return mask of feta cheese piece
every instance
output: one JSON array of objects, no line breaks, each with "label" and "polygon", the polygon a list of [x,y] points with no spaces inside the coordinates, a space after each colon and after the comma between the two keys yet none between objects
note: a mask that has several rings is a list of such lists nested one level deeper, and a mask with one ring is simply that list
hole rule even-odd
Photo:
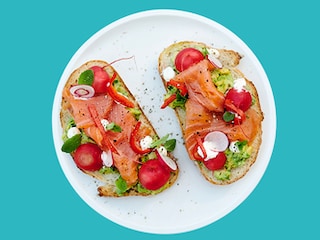
[{"label": "feta cheese piece", "polygon": [[207,48],[207,50],[209,54],[209,55],[213,55],[215,58],[219,58],[220,57],[220,53],[217,49],[213,48]]},{"label": "feta cheese piece", "polygon": [[[212,149],[215,149],[215,144],[209,141],[204,141],[203,144],[204,147],[207,155],[208,156],[204,159],[205,161],[216,157],[217,156],[219,152],[218,152]],[[199,155],[200,155],[203,159],[204,155],[200,147],[198,147],[197,151]]]},{"label": "feta cheese piece", "polygon": [[146,136],[140,140],[140,145],[142,150],[146,150],[146,149],[150,148],[151,145],[153,141],[152,137],[151,137],[147,135],[148,136]]},{"label": "feta cheese piece", "polygon": [[246,84],[246,80],[243,78],[239,78],[234,80],[234,84],[233,88],[237,90],[239,92],[243,91],[245,88]]},{"label": "feta cheese piece", "polygon": [[240,151],[236,143],[239,141],[234,141],[232,142],[231,142],[229,147],[230,151],[234,152],[235,153],[239,153]]},{"label": "feta cheese piece", "polygon": [[68,138],[72,138],[74,136],[78,134],[80,134],[80,130],[76,127],[71,127],[67,132],[67,136]]},{"label": "feta cheese piece", "polygon": [[169,81],[173,78],[174,78],[176,74],[173,68],[169,66],[167,67],[162,71],[162,75],[165,80],[166,81],[168,82]]},{"label": "feta cheese piece", "polygon": [[109,124],[109,121],[105,119],[101,119],[101,121],[100,121],[102,125],[104,128],[105,129],[106,129],[108,124]]}]

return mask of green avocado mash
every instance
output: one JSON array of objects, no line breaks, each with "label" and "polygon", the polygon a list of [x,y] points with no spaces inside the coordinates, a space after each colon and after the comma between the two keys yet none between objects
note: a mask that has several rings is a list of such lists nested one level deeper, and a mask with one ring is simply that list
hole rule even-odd
[{"label": "green avocado mash", "polygon": [[245,162],[250,156],[252,151],[252,147],[247,145],[247,141],[239,141],[235,143],[239,150],[239,152],[234,152],[229,149],[225,150],[225,154],[227,158],[224,168],[225,169],[214,171],[214,176],[219,180],[228,180],[230,177],[232,168],[233,169],[242,166]]},{"label": "green avocado mash", "polygon": [[80,145],[80,144],[89,143],[87,142],[96,143],[90,138],[80,129],[80,134],[78,134],[70,138],[69,139],[67,135],[69,129],[76,126],[74,119],[70,119],[63,133],[62,138],[62,139],[64,143],[61,148],[62,151],[68,153],[74,152]]},{"label": "green avocado mash", "polygon": [[234,80],[229,69],[225,68],[221,68],[223,69],[214,69],[216,70],[212,71],[211,76],[213,82],[216,86],[219,91],[225,94],[227,91],[229,89],[233,87],[233,84]]}]

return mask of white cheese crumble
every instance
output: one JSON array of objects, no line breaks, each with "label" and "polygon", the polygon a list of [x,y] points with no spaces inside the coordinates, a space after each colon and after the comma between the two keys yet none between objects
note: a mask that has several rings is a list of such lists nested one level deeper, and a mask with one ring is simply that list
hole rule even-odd
[{"label": "white cheese crumble", "polygon": [[72,138],[74,136],[78,134],[80,134],[80,130],[76,127],[71,127],[67,132],[67,136],[68,138]]},{"label": "white cheese crumble", "polygon": [[[218,154],[220,152],[218,152],[212,149],[216,148],[215,147],[215,146],[212,142],[208,141],[204,141],[203,144],[205,151],[207,155],[207,157],[203,160],[206,161],[210,159],[215,158]],[[197,151],[199,155],[200,155],[203,159],[204,155],[200,147],[198,147]]]},{"label": "white cheese crumble", "polygon": [[235,153],[239,153],[240,151],[236,143],[239,141],[234,141],[232,142],[231,142],[229,147],[230,151],[234,152]]},{"label": "white cheese crumble", "polygon": [[108,124],[109,124],[109,121],[105,119],[101,119],[101,121],[100,121],[102,125],[104,128],[105,129],[106,129]]},{"label": "white cheese crumble", "polygon": [[153,139],[149,136],[148,135],[146,136],[142,139],[140,141],[140,145],[142,150],[146,150],[146,149],[150,148],[151,145],[153,141]]},{"label": "white cheese crumble", "polygon": [[213,48],[207,48],[207,50],[210,56],[211,53],[214,57],[219,58],[220,57],[220,53],[217,49]]},{"label": "white cheese crumble", "polygon": [[162,75],[165,80],[166,81],[168,82],[169,81],[173,78],[174,78],[176,74],[172,67],[169,66],[167,67],[162,71]]},{"label": "white cheese crumble", "polygon": [[233,88],[235,89],[239,92],[240,92],[245,89],[246,84],[246,80],[243,78],[239,78],[235,80],[234,79],[234,83]]}]

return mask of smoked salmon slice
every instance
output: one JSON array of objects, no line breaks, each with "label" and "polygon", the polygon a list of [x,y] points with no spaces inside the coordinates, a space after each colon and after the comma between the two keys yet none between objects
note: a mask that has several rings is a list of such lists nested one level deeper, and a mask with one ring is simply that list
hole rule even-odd
[{"label": "smoked salmon slice", "polygon": [[110,111],[113,102],[112,98],[106,95],[100,95],[87,99],[78,99],[71,96],[68,100],[71,105],[75,122],[76,122],[78,128],[87,128],[95,125],[93,120],[88,109],[89,104],[90,105],[94,105],[96,108],[101,119]]},{"label": "smoked salmon slice", "polygon": [[206,59],[190,67],[186,70],[180,73],[176,76],[174,80],[178,82],[183,83],[186,85],[190,99],[194,99],[209,110],[217,112],[224,112],[224,94],[219,91],[215,86],[211,79],[211,71],[214,70],[214,66]]},{"label": "smoked salmon slice", "polygon": [[230,141],[234,141],[238,140],[243,141],[248,141],[250,145],[253,140],[258,132],[258,128],[259,124],[262,120],[262,116],[250,108],[246,113],[246,118],[241,125],[236,125],[229,123],[225,122],[222,117],[222,113],[215,113],[209,110],[202,105],[194,99],[190,98],[186,103],[186,127],[184,132],[185,138],[185,142],[186,146],[189,156],[193,156],[193,149],[197,143],[196,136],[198,136],[203,139],[209,132],[216,131],[220,131],[225,133]]},{"label": "smoked salmon slice", "polygon": [[138,181],[138,170],[137,168],[140,155],[135,153],[130,146],[129,141],[130,135],[136,122],[134,116],[129,112],[125,106],[117,103],[108,95],[100,95],[87,99],[77,99],[70,95],[66,95],[71,106],[75,122],[78,128],[82,128],[87,136],[93,139],[99,146],[102,150],[107,151],[109,150],[104,143],[104,136],[96,125],[90,114],[88,107],[93,105],[97,111],[100,119],[105,119],[111,122],[113,122],[120,126],[121,132],[116,133],[109,131],[105,134],[116,149],[116,152],[112,152],[114,163],[123,179],[127,182],[128,185],[132,185]]},{"label": "smoked salmon slice", "polygon": [[206,58],[200,62],[190,67],[176,76],[174,80],[185,84],[188,90],[188,98],[185,105],[186,118],[184,134],[186,147],[190,157],[193,156],[193,150],[197,142],[197,136],[203,139],[209,132],[216,131],[224,132],[228,137],[230,141],[243,140],[250,142],[253,141],[258,131],[258,127],[262,119],[262,115],[251,109],[245,112],[246,118],[241,125],[227,123],[223,120],[224,104],[225,99],[224,94],[217,89],[211,79],[211,71],[215,68]]}]

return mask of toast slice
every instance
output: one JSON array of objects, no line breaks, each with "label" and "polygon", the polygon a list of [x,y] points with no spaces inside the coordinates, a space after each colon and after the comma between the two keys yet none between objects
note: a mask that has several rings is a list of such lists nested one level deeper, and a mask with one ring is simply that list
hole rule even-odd
[{"label": "toast slice", "polygon": [[[184,41],[175,43],[165,48],[161,53],[158,60],[158,70],[167,92],[165,96],[165,101],[173,95],[179,96],[172,102],[166,104],[174,109],[176,115],[179,120],[187,151],[191,160],[195,162],[205,179],[214,184],[223,185],[232,183],[245,176],[257,158],[262,139],[262,129],[263,113],[260,106],[258,93],[253,83],[248,79],[244,75],[237,67],[241,59],[241,55],[236,51],[224,49],[216,49],[200,42]],[[209,131],[220,131],[225,133],[229,139],[228,147],[224,152],[227,159],[224,165],[218,169],[211,170],[207,168],[203,159],[196,159],[195,155],[199,155],[199,146],[196,148],[197,141],[193,139],[200,137],[203,140],[205,136]],[[251,92],[252,102],[250,108],[245,112],[246,118],[241,124],[237,123],[236,119],[226,122],[225,117],[226,112],[230,113],[238,117],[236,112],[227,111],[225,105],[225,101],[227,93],[234,85],[236,79],[244,79],[245,83],[245,91]],[[193,48],[198,50],[205,56],[203,60],[182,71],[178,70],[175,63],[177,55],[185,48]],[[218,107],[208,108],[217,97]],[[210,90],[204,81],[210,78]],[[209,55],[214,57],[215,62],[209,61]],[[187,95],[183,96],[182,91],[188,91]],[[202,76],[207,78],[200,83]],[[203,98],[208,100],[206,103]],[[234,145],[237,146],[235,151]]]},{"label": "toast slice", "polygon": [[[98,179],[101,183],[97,190],[99,195],[109,197],[136,196],[144,196],[157,194],[172,186],[178,177],[179,169],[171,152],[176,144],[174,139],[168,139],[169,135],[160,138],[120,76],[112,66],[103,60],[92,60],[75,69],[68,79],[63,90],[60,117],[64,143],[61,150],[71,155],[76,166],[86,174]],[[80,146],[92,143],[101,150],[101,158],[97,157],[98,166],[91,168],[86,165],[88,160],[79,153]],[[148,183],[148,170],[143,166],[153,159],[158,159],[156,166],[166,172],[157,178],[159,183]],[[102,84],[94,85],[107,80],[108,90],[101,88]],[[75,137],[70,135],[71,128],[79,134]],[[162,158],[172,162],[170,169]],[[85,95],[93,89],[93,96]],[[72,90],[74,86],[81,89]],[[73,140],[78,136],[81,140]],[[82,89],[82,85],[87,85]]]}]

